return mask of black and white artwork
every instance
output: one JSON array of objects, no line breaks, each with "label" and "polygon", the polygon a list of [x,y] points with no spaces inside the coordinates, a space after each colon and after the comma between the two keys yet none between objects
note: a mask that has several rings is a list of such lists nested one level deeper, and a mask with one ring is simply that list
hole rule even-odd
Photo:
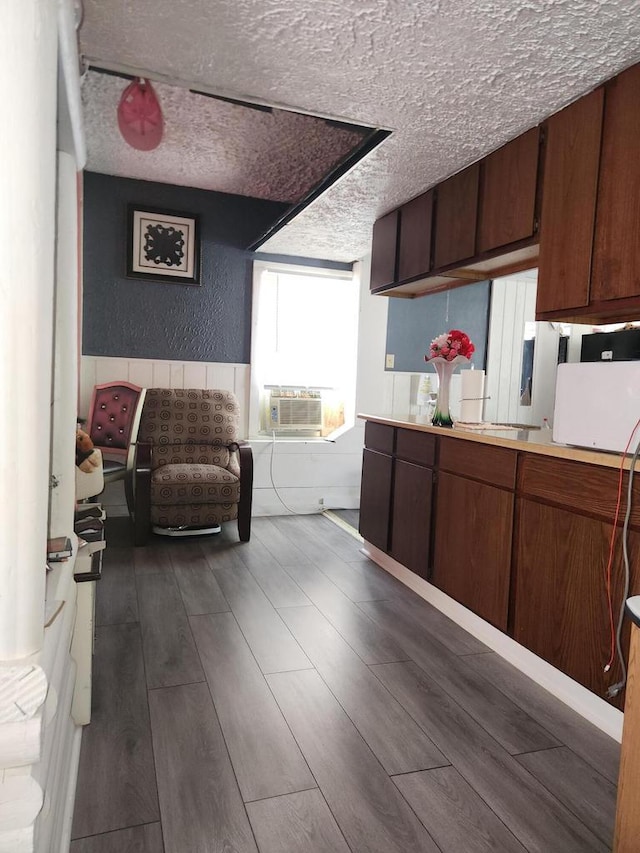
[{"label": "black and white artwork", "polygon": [[196,216],[183,213],[155,210],[135,205],[129,205],[128,227],[129,239],[128,243],[127,276],[194,285],[199,284],[199,244],[198,221]]}]

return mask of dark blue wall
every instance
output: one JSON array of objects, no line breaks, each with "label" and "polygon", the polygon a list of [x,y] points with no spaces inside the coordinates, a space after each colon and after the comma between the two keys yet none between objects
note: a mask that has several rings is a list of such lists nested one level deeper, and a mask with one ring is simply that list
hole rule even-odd
[{"label": "dark blue wall", "polygon": [[[220,362],[250,363],[250,350],[252,262],[255,256],[243,249],[259,237],[287,208],[286,204],[157,183],[132,180],[87,172],[84,177],[84,249],[83,354],[94,355]],[[125,278],[127,206],[129,202],[200,215],[201,251],[201,287]]]}]

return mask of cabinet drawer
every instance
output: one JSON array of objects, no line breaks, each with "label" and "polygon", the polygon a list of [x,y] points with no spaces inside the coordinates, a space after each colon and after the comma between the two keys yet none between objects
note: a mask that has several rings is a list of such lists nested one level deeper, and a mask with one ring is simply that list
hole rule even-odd
[{"label": "cabinet drawer", "polygon": [[[527,496],[539,498],[546,502],[591,515],[610,521],[614,519],[617,497],[619,472],[615,469],[566,460],[529,454],[523,454],[519,468],[518,483],[519,492]],[[635,526],[640,526],[640,477],[634,479],[634,483],[630,523]],[[626,472],[623,479],[623,489],[620,513],[619,517],[621,522],[624,517],[628,479]]]},{"label": "cabinet drawer", "polygon": [[435,451],[436,439],[434,435],[423,433],[419,431],[403,429],[398,429],[396,441],[396,458],[428,467],[433,467],[435,459]]},{"label": "cabinet drawer", "polygon": [[390,426],[369,421],[366,422],[365,429],[365,446],[370,449],[379,451],[383,453],[392,454],[394,442],[394,428]]},{"label": "cabinet drawer", "polygon": [[509,489],[515,489],[516,479],[517,453],[511,450],[484,444],[479,444],[469,441],[453,439],[442,439],[440,445],[439,468],[444,470],[501,487]]}]

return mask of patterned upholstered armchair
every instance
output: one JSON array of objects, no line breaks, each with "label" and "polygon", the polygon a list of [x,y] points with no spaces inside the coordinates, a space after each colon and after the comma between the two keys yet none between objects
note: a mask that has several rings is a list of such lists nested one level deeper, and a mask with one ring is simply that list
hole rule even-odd
[{"label": "patterned upholstered armchair", "polygon": [[152,527],[180,534],[203,532],[237,518],[239,539],[247,542],[250,537],[252,495],[252,454],[250,446],[239,440],[239,409],[236,397],[230,392],[223,390],[148,389],[142,413],[136,449],[134,503],[135,543],[144,544]]}]

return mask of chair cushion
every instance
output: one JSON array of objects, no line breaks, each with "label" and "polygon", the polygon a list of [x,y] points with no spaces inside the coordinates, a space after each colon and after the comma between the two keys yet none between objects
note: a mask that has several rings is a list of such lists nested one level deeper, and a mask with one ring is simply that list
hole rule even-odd
[{"label": "chair cushion", "polygon": [[198,445],[194,444],[171,444],[154,446],[152,456],[152,468],[156,469],[162,466],[171,465],[183,465],[188,464],[211,465],[227,469],[238,478],[240,474],[240,470],[237,452],[230,452],[228,448],[223,446]]},{"label": "chair cushion", "polygon": [[183,505],[151,506],[151,522],[156,525],[167,527],[192,526],[197,527],[218,525],[237,518],[238,504],[187,504]]},{"label": "chair cushion", "polygon": [[207,504],[233,504],[239,502],[240,492],[240,483],[238,477],[226,469],[216,465],[202,464],[165,464],[154,470],[151,477],[151,506],[175,506]]}]

